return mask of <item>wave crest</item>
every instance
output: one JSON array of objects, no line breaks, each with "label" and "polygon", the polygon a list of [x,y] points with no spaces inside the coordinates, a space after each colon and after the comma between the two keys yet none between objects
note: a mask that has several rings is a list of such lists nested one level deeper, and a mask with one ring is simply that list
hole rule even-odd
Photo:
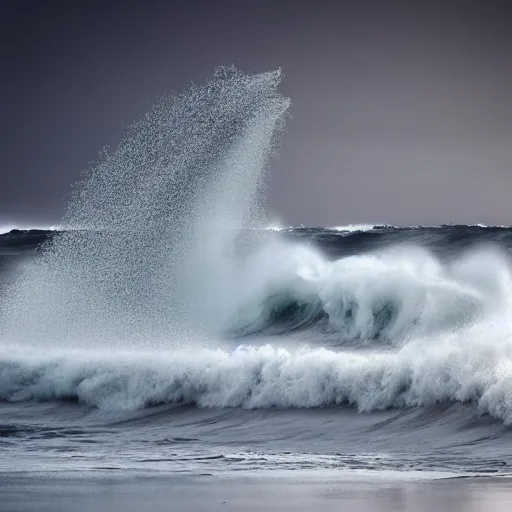
[{"label": "wave crest", "polygon": [[512,424],[512,343],[499,338],[492,341],[480,338],[481,330],[473,330],[443,341],[419,340],[393,352],[371,353],[336,352],[323,348],[292,351],[267,345],[259,347],[240,347],[233,352],[220,349],[212,350],[147,353],[57,352],[2,350],[0,357],[0,398],[8,401],[75,399],[87,405],[107,410],[133,410],[160,404],[195,404],[200,407],[289,408],[310,408],[350,404],[365,412],[396,407],[424,406],[442,402],[475,402],[481,414],[488,413],[508,424]]},{"label": "wave crest", "polygon": [[238,334],[242,332],[246,334],[263,331],[273,333],[299,329],[321,322],[337,333],[340,342],[383,340],[397,344],[410,337],[457,329],[507,307],[510,301],[511,277],[506,255],[489,248],[471,252],[449,263],[443,263],[426,250],[416,247],[399,247],[371,254],[360,255],[329,261],[310,247],[302,245],[291,246],[274,244],[253,257],[236,280],[243,285],[233,294],[240,305],[232,316],[230,327]]}]

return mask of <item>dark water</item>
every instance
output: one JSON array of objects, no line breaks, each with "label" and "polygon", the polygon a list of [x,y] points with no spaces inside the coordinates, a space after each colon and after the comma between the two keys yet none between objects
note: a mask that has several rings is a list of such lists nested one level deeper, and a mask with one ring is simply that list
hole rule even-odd
[{"label": "dark water", "polygon": [[[353,228],[321,229],[301,228],[259,232],[259,249],[246,260],[236,278],[216,298],[236,305],[217,336],[196,343],[184,338],[156,344],[96,342],[50,343],[46,332],[32,329],[30,339],[2,339],[0,346],[0,469],[5,471],[107,469],[122,471],[151,470],[197,474],[236,471],[329,469],[362,472],[418,472],[426,476],[508,473],[512,462],[512,349],[510,249],[512,245],[512,228],[465,226],[402,228],[378,226],[358,231]],[[12,232],[0,236],[0,278],[5,296],[17,283],[16,278],[37,255],[37,246],[60,233],[37,231]],[[14,318],[23,333],[26,318]]]}]

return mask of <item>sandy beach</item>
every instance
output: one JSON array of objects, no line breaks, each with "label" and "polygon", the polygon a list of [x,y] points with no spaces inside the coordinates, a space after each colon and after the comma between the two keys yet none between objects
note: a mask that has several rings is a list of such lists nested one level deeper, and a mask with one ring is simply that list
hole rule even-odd
[{"label": "sandy beach", "polygon": [[119,511],[220,511],[310,511],[320,509],[327,512],[344,510],[357,512],[376,511],[390,512],[407,511],[424,512],[431,511],[498,512],[512,510],[512,482],[506,478],[468,478],[412,481],[406,480],[349,478],[340,480],[331,475],[327,478],[286,475],[259,475],[218,477],[214,476],[120,476],[101,474],[80,473],[63,477],[59,474],[31,475],[4,474],[0,478],[0,510],[4,512]]}]

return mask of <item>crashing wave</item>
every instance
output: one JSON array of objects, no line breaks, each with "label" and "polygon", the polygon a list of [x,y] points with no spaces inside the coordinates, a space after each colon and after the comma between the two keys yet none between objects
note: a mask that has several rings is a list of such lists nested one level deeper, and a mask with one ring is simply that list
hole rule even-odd
[{"label": "crashing wave", "polygon": [[509,330],[505,335],[501,326],[488,324],[461,331],[448,337],[413,340],[397,351],[374,353],[335,352],[324,348],[291,350],[269,346],[239,348],[233,352],[222,350],[207,350],[146,353],[127,353],[80,351],[30,351],[4,347],[0,351],[0,399],[12,401],[33,400],[77,400],[81,403],[107,410],[133,410],[160,404],[194,404],[201,407],[288,408],[309,408],[351,404],[363,413],[397,407],[424,406],[442,402],[472,402],[481,414],[489,414],[507,424],[512,424],[512,344]]},{"label": "crashing wave", "polygon": [[239,307],[234,310],[230,326],[237,334],[263,331],[271,333],[292,331],[322,321],[339,335],[339,342],[382,340],[397,344],[408,337],[461,328],[488,314],[500,311],[509,306],[512,277],[505,255],[490,248],[471,252],[450,263],[443,263],[426,250],[416,247],[397,247],[378,252],[353,256],[330,261],[308,246],[273,243],[255,255],[235,278],[238,286],[230,291]]}]

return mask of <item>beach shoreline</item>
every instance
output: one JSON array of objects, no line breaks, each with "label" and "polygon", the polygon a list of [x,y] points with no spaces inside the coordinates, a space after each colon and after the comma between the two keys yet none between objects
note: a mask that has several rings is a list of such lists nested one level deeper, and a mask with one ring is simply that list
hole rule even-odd
[{"label": "beach shoreline", "polygon": [[151,510],[156,511],[241,511],[254,512],[263,510],[296,511],[311,511],[319,507],[326,512],[344,510],[358,512],[378,510],[386,512],[413,511],[475,511],[498,512],[511,510],[512,504],[512,481],[505,477],[480,477],[425,479],[403,478],[340,475],[339,479],[332,471],[324,476],[298,472],[254,474],[190,475],[111,473],[103,471],[99,472],[45,473],[3,473],[0,477],[0,510],[4,512],[56,512],[72,510],[77,512],[94,510],[98,512]]}]

